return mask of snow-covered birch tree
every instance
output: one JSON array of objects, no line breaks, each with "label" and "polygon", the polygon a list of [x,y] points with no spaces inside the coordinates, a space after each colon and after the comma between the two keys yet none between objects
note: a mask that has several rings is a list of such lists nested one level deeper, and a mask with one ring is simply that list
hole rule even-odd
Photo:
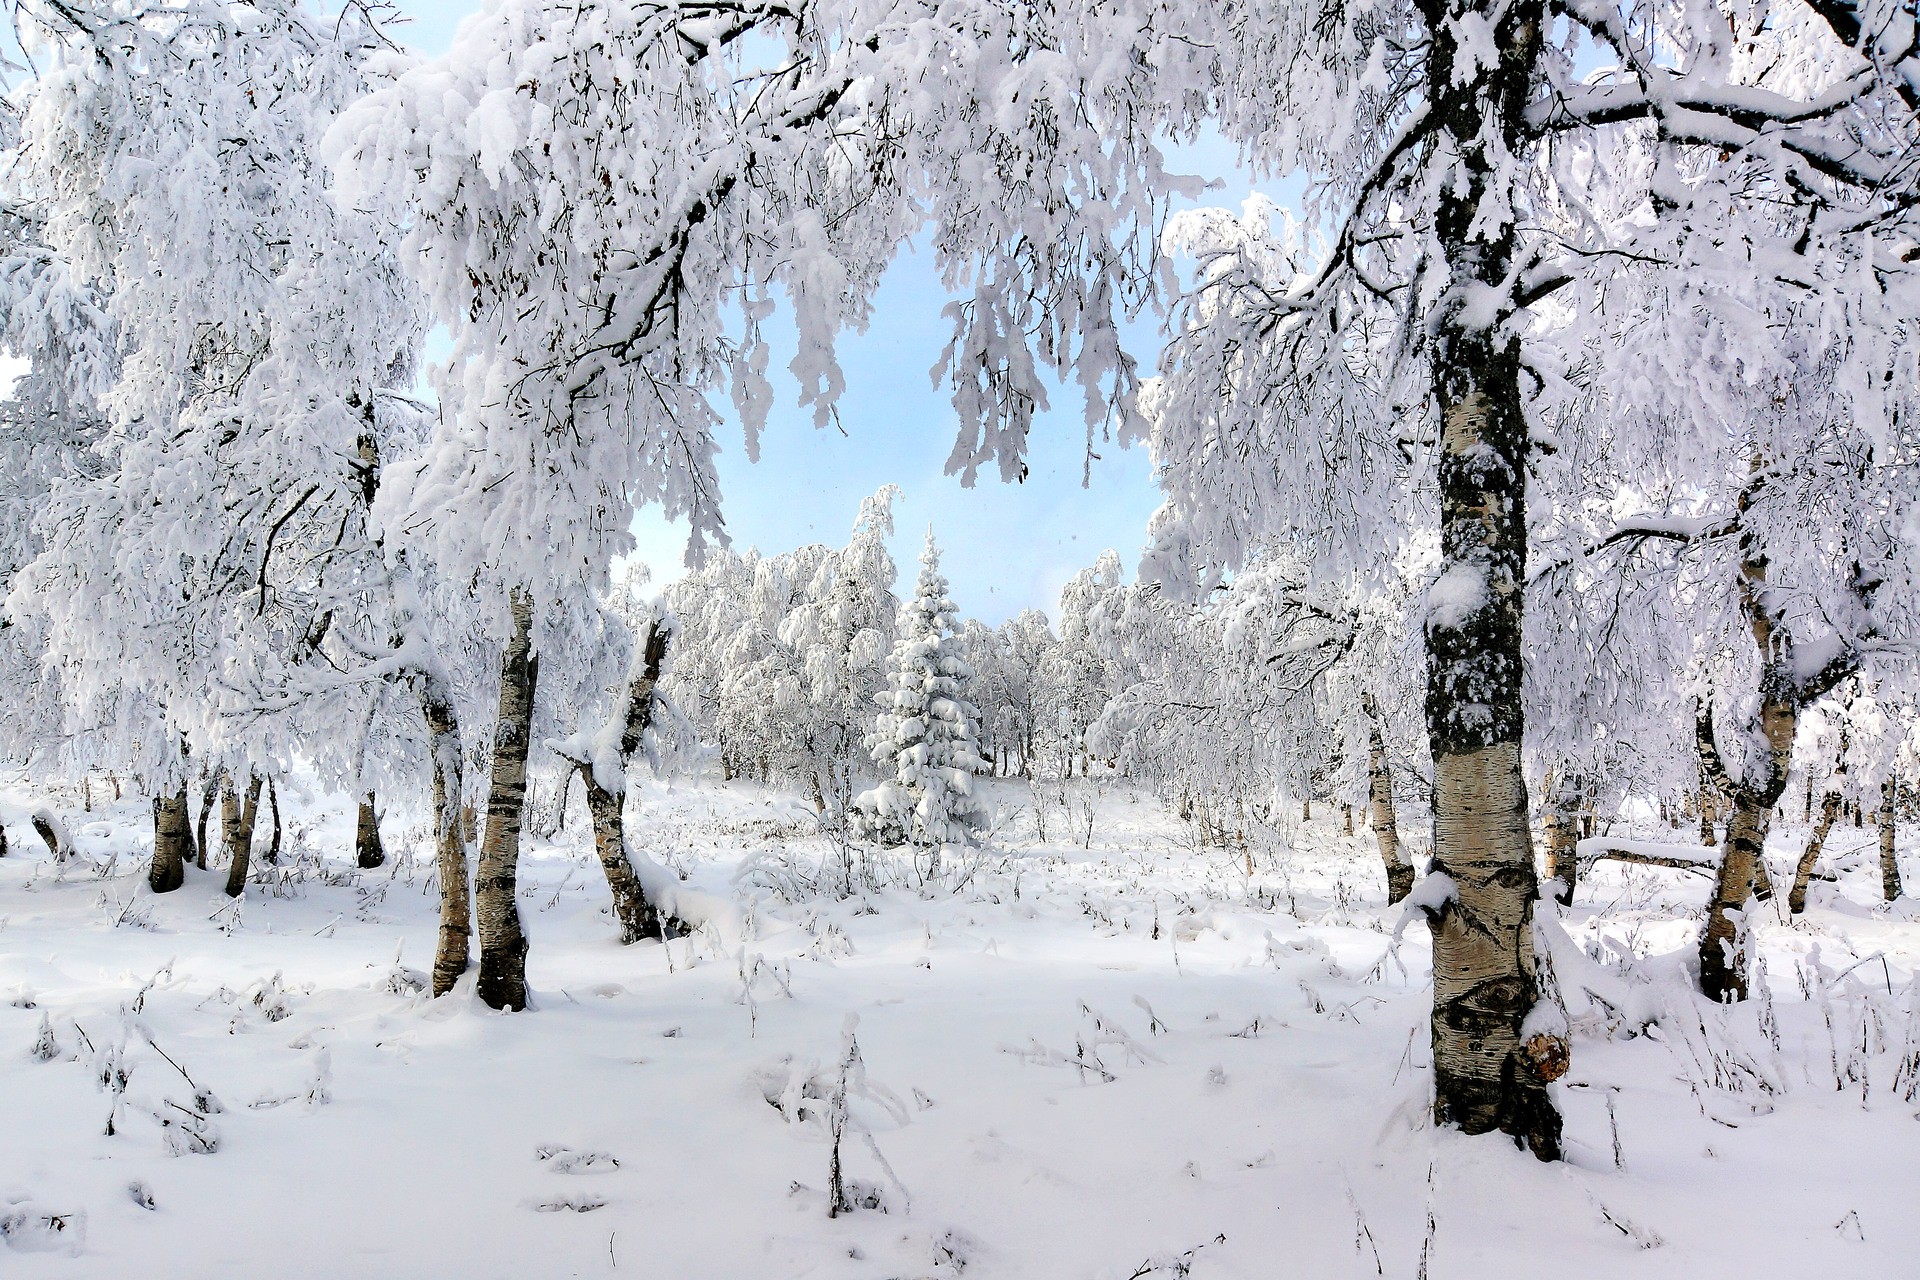
[{"label": "snow-covered birch tree", "polygon": [[[391,47],[364,10],[320,21],[297,7],[188,5],[130,12],[115,6],[23,4],[16,26],[38,72],[20,91],[25,115],[8,189],[37,226],[48,270],[94,298],[111,345],[71,352],[70,384],[90,383],[86,407],[103,424],[90,463],[56,479],[41,512],[33,558],[12,584],[11,609],[47,639],[50,678],[75,722],[122,725],[148,755],[130,760],[175,797],[185,781],[178,743],[205,765],[243,771],[283,761],[310,701],[279,697],[279,715],[239,691],[266,670],[299,667],[367,614],[369,585],[380,577],[363,519],[381,455],[413,416],[393,391],[409,379],[420,319],[378,223],[334,208],[313,145],[335,113],[363,89]],[[360,772],[353,733],[323,736],[322,767]],[[77,341],[88,330],[68,305],[43,316]],[[339,690],[347,718],[365,719],[370,692]]]},{"label": "snow-covered birch tree", "polygon": [[[1545,1087],[1566,1057],[1550,1039],[1528,1044],[1520,1033],[1538,997],[1530,948],[1535,874],[1522,766],[1531,401],[1563,378],[1567,363],[1543,350],[1555,306],[1576,317],[1597,313],[1596,292],[1626,262],[1692,266],[1660,236],[1714,210],[1764,202],[1799,183],[1831,198],[1806,227],[1818,234],[1866,217],[1867,237],[1893,256],[1913,199],[1914,26],[1906,17],[1872,29],[1850,5],[1560,5],[1414,0],[1381,6],[1283,6],[1224,28],[1216,117],[1259,169],[1278,174],[1305,166],[1316,183],[1308,230],[1272,231],[1270,210],[1192,219],[1179,233],[1203,259],[1159,392],[1155,452],[1172,501],[1161,544],[1174,581],[1203,583],[1266,537],[1297,539],[1338,568],[1437,519],[1441,559],[1425,607],[1428,730],[1434,762],[1435,867],[1448,892],[1434,895],[1436,1115],[1469,1131],[1505,1130],[1546,1158],[1557,1154],[1559,1121]],[[1640,183],[1636,217],[1602,227],[1556,177],[1552,161],[1594,164],[1596,139],[1639,130],[1659,139],[1659,163],[1607,176]]]}]

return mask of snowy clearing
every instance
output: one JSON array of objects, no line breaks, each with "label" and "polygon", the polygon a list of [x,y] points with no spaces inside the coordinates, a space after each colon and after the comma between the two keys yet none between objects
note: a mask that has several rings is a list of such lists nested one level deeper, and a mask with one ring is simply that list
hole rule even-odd
[{"label": "snowy clearing", "polygon": [[[583,821],[524,855],[520,884],[535,1008],[498,1015],[473,1000],[471,975],[440,1001],[412,989],[430,952],[436,908],[425,831],[393,824],[394,865],[369,873],[352,868],[353,805],[338,797],[289,806],[287,855],[232,906],[213,871],[162,897],[143,885],[146,800],[82,813],[75,795],[5,790],[13,853],[0,862],[0,1091],[11,1103],[0,1173],[0,1235],[8,1275],[544,1275],[1134,1277],[1531,1276],[1550,1252],[1563,1275],[1909,1277],[1920,1250],[1920,1153],[1910,1088],[1919,928],[1911,901],[1876,907],[1871,870],[1836,836],[1838,874],[1798,924],[1757,923],[1773,999],[1706,1008],[1672,972],[1697,930],[1705,882],[1675,870],[1602,864],[1567,917],[1576,950],[1554,959],[1576,1025],[1573,1070],[1558,1086],[1569,1159],[1544,1165],[1506,1142],[1434,1129],[1428,1120],[1428,942],[1417,923],[1394,950],[1377,852],[1330,820],[1293,825],[1293,850],[1257,849],[1251,880],[1238,853],[1194,849],[1188,827],[1124,786],[1074,783],[1099,801],[1090,847],[1025,844],[1027,788],[995,783],[1003,845],[923,896],[902,863],[870,868],[901,883],[837,901],[806,889],[832,855],[802,804],[741,783],[646,790],[634,839],[702,891],[740,906],[736,921],[668,942],[618,947]],[[850,1088],[843,1153],[854,1212],[827,1217],[828,1127],[849,1014],[867,1086]],[[84,859],[57,870],[25,821],[48,800],[73,831]],[[1614,1015],[1574,991],[1583,982],[1643,1006]]]}]

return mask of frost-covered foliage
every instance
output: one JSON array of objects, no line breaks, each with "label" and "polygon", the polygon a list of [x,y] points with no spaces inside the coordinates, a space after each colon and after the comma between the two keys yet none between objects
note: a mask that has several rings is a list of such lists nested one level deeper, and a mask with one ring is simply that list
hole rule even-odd
[{"label": "frost-covered foliage", "polygon": [[[49,495],[59,481],[96,475],[100,465],[95,450],[106,427],[96,403],[118,366],[112,327],[98,291],[77,280],[62,257],[47,243],[44,211],[17,192],[0,185],[0,348],[25,364],[0,405],[0,463],[8,482],[0,488],[0,591],[10,590],[17,573],[44,548],[39,525]],[[0,635],[0,712],[21,755],[61,742],[62,710],[58,679],[40,670],[40,648],[26,627],[7,626]],[[0,163],[10,167],[19,160],[19,122],[13,101],[0,101]],[[89,738],[75,756],[99,744]]]},{"label": "frost-covered foliage", "polygon": [[791,717],[805,726],[800,746],[808,762],[815,799],[843,811],[853,795],[854,773],[864,757],[864,743],[874,701],[885,674],[885,659],[894,642],[898,605],[891,590],[897,571],[884,543],[893,530],[892,505],[899,493],[891,484],[864,501],[848,545],[820,560],[800,602],[780,623],[779,640],[792,651],[804,678],[779,686],[776,696],[795,701]]},{"label": "frost-covered foliage", "polygon": [[977,710],[967,698],[974,674],[962,656],[957,636],[958,616],[939,568],[939,552],[929,531],[913,598],[902,606],[898,641],[887,662],[887,688],[877,699],[881,710],[866,741],[884,780],[855,799],[857,826],[866,834],[889,844],[908,843],[931,851],[936,869],[942,847],[973,844],[991,821],[989,806],[975,788],[975,778],[986,771],[977,749]]},{"label": "frost-covered foliage", "polygon": [[[1916,222],[1915,121],[1920,62],[1912,13],[1785,0],[1751,4],[1503,5],[1277,6],[1216,31],[1219,78],[1208,106],[1257,170],[1282,174],[1304,169],[1312,182],[1303,217],[1256,197],[1239,212],[1199,208],[1174,218],[1166,242],[1199,262],[1147,414],[1168,502],[1154,564],[1174,581],[1206,583],[1271,537],[1298,538],[1335,571],[1372,564],[1430,517],[1435,318],[1525,341],[1540,415],[1595,370],[1614,394],[1664,398],[1662,423],[1673,433],[1725,433],[1725,404],[1795,329],[1832,335],[1850,320],[1912,313],[1900,299]],[[1617,322],[1621,290],[1652,275],[1679,291],[1664,312],[1676,325],[1650,350],[1591,350],[1596,333]],[[1897,353],[1870,337],[1841,379],[1885,419],[1886,393],[1869,375]],[[1751,309],[1753,298],[1783,285],[1801,298],[1799,323]],[[1467,129],[1435,93],[1485,94]],[[1474,276],[1484,262],[1474,243],[1511,265],[1500,278]],[[1447,205],[1471,189],[1470,224],[1448,224]],[[1589,414],[1561,425],[1573,432],[1605,424]]]},{"label": "frost-covered foliage", "polygon": [[1230,804],[1270,795],[1280,786],[1292,795],[1313,794],[1304,777],[1327,766],[1329,738],[1314,722],[1314,686],[1353,641],[1350,621],[1304,595],[1283,556],[1259,561],[1200,607],[1171,599],[1157,582],[1112,586],[1090,612],[1095,643],[1121,674],[1114,693],[1091,730],[1090,748],[1127,775],[1150,780],[1169,794],[1216,796]]},{"label": "frost-covered foliage", "polygon": [[[1529,705],[1541,713],[1536,752],[1646,779],[1669,769],[1685,738],[1685,694],[1665,673],[1733,653],[1738,609],[1696,614],[1702,589],[1732,605],[1740,531],[1768,555],[1777,616],[1812,629],[1813,653],[1866,625],[1846,583],[1856,544],[1884,612],[1915,559],[1902,527],[1912,485],[1899,405],[1913,385],[1913,306],[1917,50],[1911,13],[1775,0],[1756,5],[1480,6],[1344,6],[1315,20],[1286,6],[1232,28],[1214,108],[1256,168],[1306,169],[1314,181],[1303,219],[1257,198],[1240,211],[1196,210],[1174,219],[1167,244],[1199,263],[1147,408],[1167,499],[1149,568],[1174,586],[1203,589],[1274,537],[1303,549],[1315,574],[1376,573],[1433,520],[1443,442],[1435,416],[1468,359],[1444,358],[1444,334],[1485,335],[1514,351],[1527,435],[1528,541],[1548,554],[1528,593]],[[1474,594],[1451,549],[1435,580],[1440,622],[1471,619]],[[1661,560],[1684,540],[1721,564],[1676,585]]]},{"label": "frost-covered foliage", "polygon": [[1424,745],[1417,731],[1418,654],[1409,652],[1407,588],[1394,595],[1351,588],[1345,593],[1307,587],[1300,559],[1273,547],[1198,602],[1180,601],[1155,581],[1099,587],[1088,614],[1094,642],[1111,667],[1111,694],[1089,734],[1090,749],[1123,775],[1148,783],[1187,810],[1267,814],[1279,800],[1335,799],[1356,806],[1368,798],[1370,730],[1378,723],[1389,752],[1391,771],[1405,790],[1425,774]]},{"label": "frost-covered foliage", "polygon": [[1087,734],[1121,686],[1123,674],[1100,644],[1098,611],[1121,587],[1124,572],[1117,555],[1110,548],[1097,557],[1094,564],[1072,576],[1060,593],[1060,641],[1053,647],[1050,673],[1052,723],[1048,727],[1060,756],[1061,776],[1071,776],[1076,759],[1083,775],[1090,769]]},{"label": "frost-covered foliage", "polygon": [[994,774],[1032,777],[1039,773],[1070,774],[1083,744],[1075,734],[1061,732],[1061,714],[1067,712],[1069,725],[1078,722],[1069,709],[1074,694],[1071,664],[1045,613],[1029,608],[994,629],[973,618],[963,622],[959,635],[962,655],[975,674],[970,698],[978,708],[981,752]]},{"label": "frost-covered foliage", "polygon": [[[894,490],[890,485],[866,501],[846,547],[811,546],[776,555],[722,550],[666,591],[683,629],[669,690],[705,739],[716,747],[723,775],[783,781],[801,787],[823,812],[841,813],[871,774],[866,739],[898,631],[893,563],[886,549]],[[955,650],[974,674],[968,698],[976,708],[977,749],[989,773],[1066,776],[1086,768],[1084,732],[1108,703],[1107,661],[1094,649],[1085,612],[1096,599],[1095,580],[1118,582],[1118,561],[1109,555],[1101,568],[1078,576],[1062,597],[1070,644],[1057,637],[1045,613],[1028,609],[994,629],[974,618],[955,623]]]},{"label": "frost-covered foliage", "polygon": [[[560,744],[535,781],[589,780],[606,818],[662,669],[627,592],[606,590],[641,504],[689,521],[695,575],[677,586],[668,732],[711,739],[723,773],[794,786],[828,819],[856,810],[873,835],[937,851],[980,836],[981,773],[1126,774],[1204,808],[1366,797],[1391,878],[1412,871],[1390,832],[1394,792],[1433,803],[1434,891],[1415,895],[1435,940],[1432,1064],[1438,1118],[1560,1150],[1552,1082],[1568,1063],[1552,965],[1537,968],[1529,772],[1564,854],[1569,814],[1695,799],[1712,841],[1710,790],[1733,797],[1702,955],[1744,996],[1749,889],[1789,772],[1868,804],[1913,764],[1920,658],[1920,34],[1910,5],[1840,0],[1390,0],[1345,4],[1132,0],[756,3],[500,0],[426,63],[398,54],[366,4],[322,16],[291,0],[21,0],[10,9],[31,76],[0,102],[0,353],[27,365],[0,410],[0,716],[16,752],[126,769],[164,788],[176,885],[189,782],[304,763],[356,793],[432,782],[445,992],[467,962],[466,780],[494,772],[478,912],[485,963],[524,961],[513,888],[524,745]],[[844,388],[837,335],[868,325],[886,266],[908,244],[926,250],[949,293],[953,340],[939,363],[960,423],[949,470],[1021,478],[1028,433],[1061,381],[1078,386],[1086,431],[1149,441],[1165,497],[1140,583],[1109,553],[1067,584],[1058,622],[961,623],[929,549],[914,602],[895,605],[891,487],[865,503],[848,544],[764,556],[727,550],[714,459],[731,416],[753,456],[770,408],[771,317],[790,309],[802,399],[828,425]],[[1307,175],[1305,203],[1166,212],[1195,186],[1164,172],[1161,148],[1213,129],[1261,176]],[[1157,381],[1143,386],[1116,336],[1122,322],[1171,301],[1174,322]],[[412,398],[428,323],[452,337],[431,405]],[[1900,892],[1889,820],[1884,897]]]},{"label": "frost-covered foliage", "polygon": [[776,556],[718,551],[698,570],[668,589],[668,598],[683,627],[669,689],[703,734],[718,747],[725,773],[782,779],[804,786],[820,806],[844,810],[866,756],[863,744],[895,631],[896,602],[890,590],[897,572],[884,544],[893,527],[891,509],[898,490],[888,485],[864,502],[847,546],[837,549],[814,545]]},{"label": "frost-covered foliage", "polygon": [[[329,121],[368,86],[389,46],[363,8],[323,19],[298,7],[190,4],[129,14],[117,5],[25,5],[18,10],[20,35],[39,73],[22,88],[19,146],[5,175],[8,197],[28,210],[48,259],[34,278],[47,336],[9,334],[9,346],[36,360],[23,391],[40,412],[57,405],[45,385],[58,358],[69,425],[97,416],[86,461],[54,479],[36,517],[32,560],[13,578],[9,607],[43,649],[70,728],[113,738],[113,755],[157,777],[175,769],[182,740],[198,756],[283,756],[297,729],[253,694],[313,659],[333,634],[368,622],[379,569],[363,516],[384,456],[398,449],[420,416],[396,392],[408,383],[421,320],[377,221],[332,204],[314,148]],[[356,734],[322,739],[341,746],[351,771]],[[348,718],[374,714],[362,689]]]},{"label": "frost-covered foliage", "polygon": [[866,323],[884,265],[922,231],[955,302],[953,340],[944,360],[963,428],[950,465],[969,480],[987,462],[1017,477],[1033,412],[1047,403],[1049,377],[1072,375],[1087,397],[1089,430],[1111,414],[1131,419],[1137,380],[1114,323],[1165,283],[1155,238],[1170,193],[1183,187],[1159,163],[1168,112],[1155,93],[1164,64],[1199,59],[1169,44],[1156,65],[1118,54],[1139,42],[1138,15],[1089,7],[875,6],[856,0],[796,7],[707,0],[693,7],[510,0],[464,24],[446,56],[414,68],[352,111],[329,138],[348,201],[390,208],[410,225],[403,256],[453,335],[454,358],[439,380],[447,412],[404,502],[432,522],[437,555],[451,566],[556,593],[592,586],[627,543],[633,506],[653,502],[692,525],[691,557],[723,539],[714,469],[715,399],[731,400],[753,457],[771,398],[763,323],[784,297],[802,342],[792,369],[819,422],[829,422],[844,380],[832,347],[839,331]]}]

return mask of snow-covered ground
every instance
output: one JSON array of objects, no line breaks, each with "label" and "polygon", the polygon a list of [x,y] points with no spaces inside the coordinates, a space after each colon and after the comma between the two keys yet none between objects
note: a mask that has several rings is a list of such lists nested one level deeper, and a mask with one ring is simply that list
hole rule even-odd
[{"label": "snow-covered ground", "polygon": [[[1911,1277],[1920,1273],[1920,1129],[1898,1063],[1920,1049],[1914,1001],[1920,910],[1879,906],[1869,831],[1835,828],[1836,883],[1816,883],[1811,912],[1789,925],[1771,907],[1759,927],[1773,997],[1730,1010],[1701,1008],[1674,971],[1696,928],[1707,882],[1679,871],[1603,866],[1583,888],[1556,966],[1578,1030],[1573,1071],[1561,1087],[1569,1160],[1544,1166],[1499,1140],[1435,1130],[1427,1121],[1427,935],[1416,923],[1397,946],[1373,845],[1325,817],[1261,841],[1250,878],[1240,851],[1196,850],[1188,826],[1121,786],[1079,787],[1037,840],[1028,790],[1000,784],[1001,846],[924,894],[899,861],[855,869],[880,884],[843,901],[812,887],[838,873],[804,806],[742,784],[649,791],[635,840],[732,910],[673,943],[616,946],[583,822],[526,852],[521,883],[536,1009],[495,1015],[462,989],[440,1001],[407,990],[430,959],[435,901],[425,862],[351,869],[352,809],[337,798],[292,804],[283,870],[234,907],[211,872],[160,898],[144,887],[145,800],[81,813],[79,797],[15,784],[0,791],[13,848],[0,867],[0,1252],[5,1275],[178,1276],[1173,1277]],[[829,1219],[827,1125],[855,1018],[844,1158],[857,1210]],[[58,874],[24,819],[49,799],[73,828],[86,860]],[[389,851],[424,850],[420,830],[389,822]]]}]

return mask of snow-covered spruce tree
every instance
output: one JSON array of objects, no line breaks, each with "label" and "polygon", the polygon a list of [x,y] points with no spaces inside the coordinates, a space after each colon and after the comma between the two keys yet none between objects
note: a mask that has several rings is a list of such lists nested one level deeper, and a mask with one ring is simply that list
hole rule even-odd
[{"label": "snow-covered spruce tree", "polygon": [[986,770],[977,748],[977,712],[966,697],[973,673],[961,656],[957,635],[958,615],[939,567],[939,551],[929,530],[914,597],[901,608],[898,642],[888,661],[888,689],[877,697],[882,710],[867,741],[876,764],[891,777],[855,798],[855,825],[863,834],[890,844],[906,843],[929,852],[928,875],[938,872],[943,847],[972,844],[990,821],[988,806],[974,791],[973,779]]}]

